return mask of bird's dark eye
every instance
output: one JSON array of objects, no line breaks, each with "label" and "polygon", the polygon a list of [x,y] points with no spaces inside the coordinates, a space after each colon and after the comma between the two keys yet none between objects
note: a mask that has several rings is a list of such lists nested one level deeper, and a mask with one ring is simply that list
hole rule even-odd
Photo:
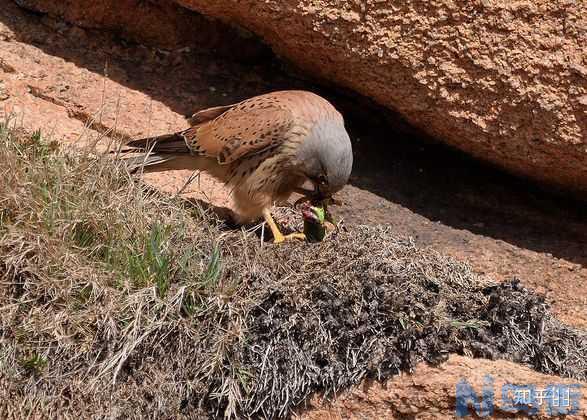
[{"label": "bird's dark eye", "polygon": [[320,175],[318,178],[318,183],[321,185],[326,185],[327,183],[327,179],[325,175]]}]

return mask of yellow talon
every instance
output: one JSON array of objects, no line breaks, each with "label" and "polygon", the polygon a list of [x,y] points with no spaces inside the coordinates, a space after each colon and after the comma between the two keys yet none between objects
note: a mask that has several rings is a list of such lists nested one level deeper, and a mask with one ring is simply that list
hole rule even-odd
[{"label": "yellow talon", "polygon": [[287,235],[283,235],[275,222],[268,209],[263,210],[263,215],[272,232],[274,239],[275,244],[281,243],[287,240],[298,239],[302,240],[306,240],[306,237],[304,233],[292,233]]},{"label": "yellow talon", "polygon": [[287,240],[299,239],[300,240],[306,240],[306,238],[305,234],[300,232],[295,232],[297,233],[293,233],[286,235],[284,235],[280,233],[277,237],[274,237],[274,243],[281,243]]}]

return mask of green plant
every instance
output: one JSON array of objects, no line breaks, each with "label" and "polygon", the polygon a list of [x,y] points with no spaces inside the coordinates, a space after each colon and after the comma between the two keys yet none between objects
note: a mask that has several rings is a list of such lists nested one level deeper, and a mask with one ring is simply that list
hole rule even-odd
[{"label": "green plant", "polygon": [[33,355],[26,359],[21,362],[22,367],[29,371],[33,372],[37,374],[41,373],[46,367],[48,363],[47,359],[40,354],[34,353]]}]

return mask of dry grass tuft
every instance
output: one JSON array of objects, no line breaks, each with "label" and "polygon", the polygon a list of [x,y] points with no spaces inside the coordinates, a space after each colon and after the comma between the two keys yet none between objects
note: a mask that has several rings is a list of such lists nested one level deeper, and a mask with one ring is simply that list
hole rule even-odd
[{"label": "dry grass tuft", "polygon": [[23,418],[31,414],[47,417],[146,417],[277,416],[287,414],[313,392],[332,394],[367,377],[386,378],[421,361],[441,362],[449,352],[489,358],[503,358],[528,364],[539,371],[587,380],[587,339],[585,333],[564,326],[551,316],[541,298],[514,281],[503,285],[483,284],[468,266],[435,253],[418,249],[408,240],[396,238],[386,228],[360,227],[339,231],[320,244],[292,244],[260,247],[256,235],[224,230],[215,219],[196,206],[162,196],[130,178],[127,171],[106,159],[65,153],[39,137],[0,127],[0,226],[0,417]]}]

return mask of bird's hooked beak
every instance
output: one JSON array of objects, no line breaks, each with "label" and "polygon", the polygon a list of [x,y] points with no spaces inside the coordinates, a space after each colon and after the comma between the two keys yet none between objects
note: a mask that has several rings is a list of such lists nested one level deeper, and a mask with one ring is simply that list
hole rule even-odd
[{"label": "bird's hooked beak", "polygon": [[295,193],[296,192],[302,195],[309,200],[313,202],[317,202],[322,200],[329,196],[327,192],[320,188],[320,185],[314,182],[312,182],[313,189],[303,188],[305,187],[299,187],[295,189]]},{"label": "bird's hooked beak", "polygon": [[344,203],[332,196],[326,196],[322,195],[319,191],[315,190],[309,190],[302,188],[298,188],[294,191],[302,195],[302,197],[295,201],[294,206],[296,207],[302,203],[309,202],[315,205],[341,205]]}]

